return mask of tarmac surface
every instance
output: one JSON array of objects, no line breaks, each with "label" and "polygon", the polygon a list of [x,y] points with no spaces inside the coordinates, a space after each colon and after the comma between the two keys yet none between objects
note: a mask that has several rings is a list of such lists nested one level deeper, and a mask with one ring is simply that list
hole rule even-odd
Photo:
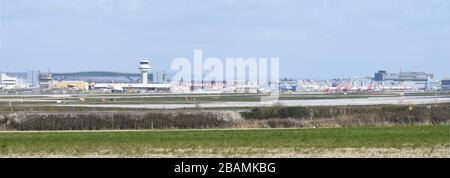
[{"label": "tarmac surface", "polygon": [[[284,106],[328,106],[351,105],[375,105],[398,104],[407,104],[414,105],[423,104],[446,103],[450,103],[450,96],[443,97],[425,96],[411,96],[409,97],[403,97],[403,101],[401,101],[400,97],[377,97],[357,99],[326,99],[304,100],[282,100],[275,102],[212,102],[208,103],[188,104],[69,104],[57,105],[55,106],[77,107],[85,107],[108,108],[129,108],[152,109],[175,109],[198,108],[222,108],[245,107],[253,107],[270,106],[274,104],[274,103],[278,103]],[[56,105],[49,105],[54,106]]]}]

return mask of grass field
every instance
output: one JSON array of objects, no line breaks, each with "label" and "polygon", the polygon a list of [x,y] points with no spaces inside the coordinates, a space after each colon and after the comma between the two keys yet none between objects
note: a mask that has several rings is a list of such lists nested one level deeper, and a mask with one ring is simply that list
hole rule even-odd
[{"label": "grass field", "polygon": [[221,130],[153,131],[69,132],[0,132],[0,157],[450,157],[450,125],[423,125],[418,126],[368,127],[342,128],[298,129],[270,129],[248,130]]},{"label": "grass field", "polygon": [[[71,95],[0,95],[0,106],[9,106],[10,103],[15,106],[22,105],[36,105],[54,103],[59,100],[67,104],[186,104],[199,103],[222,102],[259,102],[262,96],[268,96],[270,95],[258,94],[152,94],[145,95],[141,94],[119,94],[103,95],[99,94],[87,95],[81,95],[73,94]],[[399,95],[395,93],[350,93],[345,95],[342,93],[324,93],[322,94],[280,94],[279,100],[312,100],[335,99],[364,99],[376,97],[398,97]],[[423,93],[405,93],[405,96],[425,96],[448,97],[450,94],[443,92],[425,92]]]}]

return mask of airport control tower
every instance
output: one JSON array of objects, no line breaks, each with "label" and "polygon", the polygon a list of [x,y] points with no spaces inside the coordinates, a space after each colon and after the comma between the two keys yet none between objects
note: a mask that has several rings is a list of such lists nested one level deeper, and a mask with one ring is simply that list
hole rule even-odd
[{"label": "airport control tower", "polygon": [[142,80],[143,84],[148,84],[148,73],[151,68],[151,66],[149,64],[149,60],[146,60],[144,59],[140,61],[139,70],[141,71],[142,75]]}]

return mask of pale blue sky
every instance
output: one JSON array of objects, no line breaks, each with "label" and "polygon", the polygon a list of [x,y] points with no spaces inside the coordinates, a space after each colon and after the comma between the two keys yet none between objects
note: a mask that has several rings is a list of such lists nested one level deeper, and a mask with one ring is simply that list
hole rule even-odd
[{"label": "pale blue sky", "polygon": [[151,58],[154,69],[169,69],[171,60],[176,57],[181,56],[193,58],[193,49],[203,49],[205,57],[211,56],[224,57],[280,57],[281,76],[301,78],[328,78],[372,75],[377,69],[385,69],[393,72],[413,70],[433,72],[439,77],[450,77],[450,0],[445,0],[1,0],[1,38],[0,71],[48,70],[71,72],[89,70],[105,70],[129,72],[137,72],[137,63],[140,57]]}]

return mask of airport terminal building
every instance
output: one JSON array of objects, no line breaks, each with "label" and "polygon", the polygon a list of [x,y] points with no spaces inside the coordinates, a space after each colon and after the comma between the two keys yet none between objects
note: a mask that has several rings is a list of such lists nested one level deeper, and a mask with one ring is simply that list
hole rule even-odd
[{"label": "airport terminal building", "polygon": [[[142,73],[126,73],[106,71],[92,71],[68,73],[39,73],[39,84],[41,89],[46,90],[68,90],[66,89],[83,91],[88,90],[99,90],[105,92],[151,92],[170,92],[171,84],[159,83],[153,83],[153,74],[149,74],[151,67],[148,60],[141,60],[139,64],[139,69]],[[85,83],[89,86],[87,88]]]},{"label": "airport terminal building", "polygon": [[[93,82],[98,83],[136,83],[140,81],[141,79],[141,74],[137,73],[125,73],[106,71],[86,71],[86,72],[64,73],[52,73],[52,78],[55,80],[60,82],[65,81],[85,81],[91,83]],[[150,75],[148,79],[148,80],[152,81],[152,75]]]}]

